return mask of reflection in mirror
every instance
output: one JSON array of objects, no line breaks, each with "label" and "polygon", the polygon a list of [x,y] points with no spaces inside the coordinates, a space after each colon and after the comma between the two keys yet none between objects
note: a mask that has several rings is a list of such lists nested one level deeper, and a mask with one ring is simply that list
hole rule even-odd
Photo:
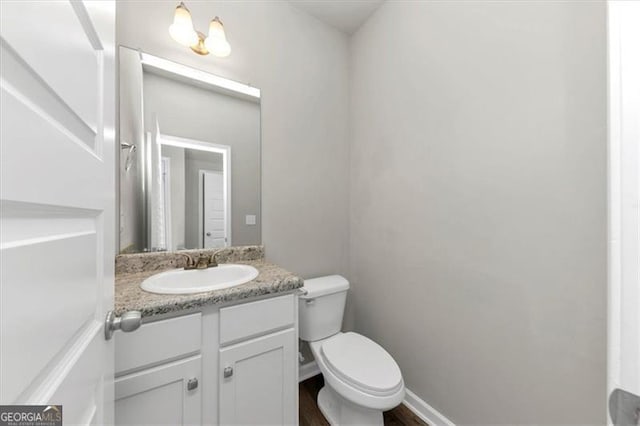
[{"label": "reflection in mirror", "polygon": [[120,47],[120,138],[122,147],[120,161],[120,252],[158,251],[260,244],[260,117],[259,90],[130,49]]},{"label": "reflection in mirror", "polygon": [[177,250],[187,248],[207,248],[226,247],[231,238],[230,217],[231,178],[229,170],[231,155],[231,147],[158,134],[159,162],[154,163],[156,170],[152,173],[159,178],[156,186],[159,192],[150,198],[151,212],[152,248],[159,249]]}]

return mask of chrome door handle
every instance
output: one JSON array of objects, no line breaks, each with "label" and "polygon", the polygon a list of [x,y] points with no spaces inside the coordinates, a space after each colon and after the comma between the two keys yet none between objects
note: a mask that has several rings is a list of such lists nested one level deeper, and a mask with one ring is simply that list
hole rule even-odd
[{"label": "chrome door handle", "polygon": [[223,371],[224,378],[228,378],[232,376],[233,374],[233,368],[231,367],[226,367]]},{"label": "chrome door handle", "polygon": [[139,328],[141,324],[141,312],[137,311],[128,311],[124,313],[118,318],[112,310],[107,313],[105,320],[104,329],[105,340],[110,340],[115,330],[120,330],[124,332],[131,332]]}]

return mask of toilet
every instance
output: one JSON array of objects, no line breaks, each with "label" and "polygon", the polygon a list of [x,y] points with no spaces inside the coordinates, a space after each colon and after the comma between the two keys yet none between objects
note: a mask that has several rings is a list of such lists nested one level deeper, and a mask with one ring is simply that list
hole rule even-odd
[{"label": "toilet", "polygon": [[342,322],[349,283],[343,276],[333,275],[305,280],[299,300],[299,335],[302,340],[308,342],[320,370],[324,377],[325,385],[319,392],[317,403],[322,413],[331,425],[383,425],[383,412],[401,404],[405,394],[404,382],[398,365],[387,351],[369,338],[354,332],[341,332]]}]

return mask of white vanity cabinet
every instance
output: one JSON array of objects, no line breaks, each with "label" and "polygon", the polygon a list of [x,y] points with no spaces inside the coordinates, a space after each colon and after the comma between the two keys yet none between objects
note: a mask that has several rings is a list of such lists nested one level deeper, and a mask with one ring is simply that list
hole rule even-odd
[{"label": "white vanity cabinet", "polygon": [[117,425],[173,424],[179,425],[217,424],[221,425],[298,424],[297,315],[296,298],[292,293],[223,307],[208,307],[199,312],[146,323],[134,333],[116,333],[115,421]]},{"label": "white vanity cabinet", "polygon": [[115,388],[115,424],[122,425],[193,425],[201,424],[202,408],[202,399],[198,381],[201,374],[201,356],[197,355],[186,359],[168,363],[116,379]]},{"label": "white vanity cabinet", "polygon": [[296,305],[289,295],[221,309],[220,316],[219,385],[219,424],[255,425],[259,424],[280,425],[297,424],[297,334],[295,329]]},{"label": "white vanity cabinet", "polygon": [[222,373],[219,378],[219,414],[220,424],[255,425],[259,424],[280,425],[288,425],[297,423],[297,389],[295,375],[295,331],[290,329],[240,343],[224,349],[220,350],[220,363],[222,367]]},{"label": "white vanity cabinet", "polygon": [[120,425],[156,425],[160,424],[187,425],[201,424],[202,410],[202,394],[201,390],[202,372],[201,338],[202,334],[202,315],[197,313],[145,324],[134,333],[115,333],[116,343],[115,366],[116,373],[115,386],[115,424]]}]

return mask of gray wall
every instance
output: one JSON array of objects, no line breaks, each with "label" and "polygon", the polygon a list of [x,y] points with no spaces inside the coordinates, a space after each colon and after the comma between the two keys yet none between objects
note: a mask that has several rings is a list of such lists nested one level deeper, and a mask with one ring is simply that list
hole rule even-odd
[{"label": "gray wall", "polygon": [[305,277],[336,273],[346,274],[348,265],[348,184],[347,110],[348,106],[348,41],[346,36],[293,7],[287,2],[192,2],[188,4],[197,29],[206,30],[209,20],[218,14],[222,19],[233,51],[228,58],[200,57],[171,39],[167,30],[176,4],[164,1],[141,1],[123,0],[117,2],[117,33],[118,43],[229,78],[250,83],[262,90],[262,240],[266,247],[267,258]]},{"label": "gray wall", "polygon": [[383,344],[398,361],[409,389],[458,424],[605,424],[606,334],[606,34],[605,5],[601,2],[397,2],[385,2],[351,41],[351,271],[357,330]]},{"label": "gray wall", "polygon": [[[261,223],[259,219],[256,225],[245,225],[245,214],[260,215],[260,105],[250,101],[240,99],[150,73],[144,71],[144,103],[145,129],[154,129],[156,116],[162,134],[231,146],[231,205],[232,245],[249,245],[261,243]],[[193,237],[187,232],[187,247],[192,249]],[[195,225],[188,220],[193,216],[187,214],[187,229],[193,229]]]}]

